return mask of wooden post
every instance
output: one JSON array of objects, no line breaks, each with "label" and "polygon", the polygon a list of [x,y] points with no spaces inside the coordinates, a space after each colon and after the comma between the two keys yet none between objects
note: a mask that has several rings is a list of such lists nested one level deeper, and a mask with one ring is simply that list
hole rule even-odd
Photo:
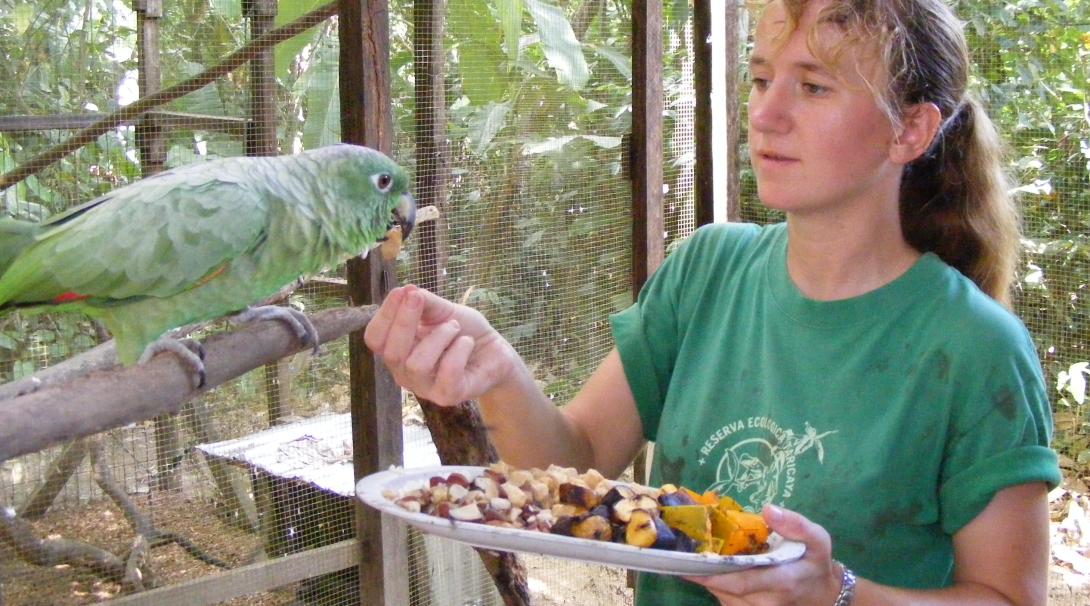
[{"label": "wooden post", "polygon": [[739,221],[741,217],[741,209],[739,160],[741,133],[743,126],[740,122],[742,101],[740,94],[741,49],[745,34],[742,21],[743,9],[739,1],[727,1],[723,3],[725,15],[724,52],[725,89],[726,109],[724,118],[727,124],[727,149],[722,151],[726,157],[727,199],[727,221]]},{"label": "wooden post", "polygon": [[[161,91],[161,74],[159,32],[159,21],[163,14],[162,0],[134,0],[134,9],[137,15],[138,84],[141,98],[150,96]],[[136,138],[144,177],[163,171],[166,155],[165,144],[161,130],[154,120],[144,119],[137,124]]]},{"label": "wooden post", "polygon": [[[450,160],[447,136],[446,94],[443,69],[445,62],[444,37],[446,10],[446,0],[426,0],[413,2],[415,107],[416,131],[416,170],[414,191],[420,207],[434,206],[440,210],[440,217],[446,217],[448,185],[450,174]],[[444,221],[431,221],[418,226],[414,236],[417,240],[415,260],[420,287],[440,293],[443,287],[442,270],[446,265],[446,233]]]},{"label": "wooden post", "polygon": [[[389,154],[392,144],[392,118],[390,105],[388,6],[387,0],[339,0],[340,70],[340,97],[342,140],[365,145]],[[362,330],[349,336],[353,454],[355,479],[402,462],[401,392],[389,372],[374,357],[363,342]],[[380,513],[356,500],[355,505],[360,552],[359,578],[361,602],[373,606],[394,606],[408,603],[408,571],[407,538],[402,525],[392,520],[384,520]],[[379,302],[396,283],[395,263],[382,261],[382,255],[369,255],[365,261],[355,257],[347,263],[348,294],[353,303]]]},{"label": "wooden post", "polygon": [[[663,6],[660,0],[633,3],[633,30],[632,53],[633,70],[631,159],[632,195],[632,287],[634,299],[646,281],[664,260],[663,173],[663,116],[664,103],[663,80]],[[646,474],[646,449],[642,449],[633,464],[636,481],[644,481]],[[635,585],[635,574],[629,570],[628,580],[630,587]]]},{"label": "wooden post", "polygon": [[[695,224],[699,226],[713,222],[714,218],[714,173],[712,88],[713,50],[719,46],[711,40],[712,28],[712,0],[693,0],[693,9],[694,94],[695,98],[694,127],[695,147],[695,175],[694,184]],[[736,0],[726,0],[726,4],[731,4]]]},{"label": "wooden post", "polygon": [[634,295],[638,293],[643,284],[664,259],[663,182],[663,47],[662,34],[664,25],[662,0],[649,0],[633,3],[633,40],[632,143],[633,213],[632,217],[633,263],[632,271]]},{"label": "wooden post", "polygon": [[[249,63],[250,80],[249,85],[249,118],[246,128],[245,152],[247,156],[273,156],[279,152],[276,130],[277,116],[274,46],[256,49]],[[272,425],[281,418],[291,414],[291,375],[288,368],[289,359],[282,359],[263,368],[268,423]],[[254,40],[274,28],[278,5],[277,0],[243,0],[244,17],[248,18],[250,39]]]},{"label": "wooden post", "polygon": [[[250,75],[249,118],[246,141],[246,156],[269,156],[278,154],[276,129],[277,113],[274,55],[275,46],[267,46],[255,50],[249,64]],[[243,0],[245,16],[249,21],[250,39],[255,40],[274,28],[278,5],[277,0]]]},{"label": "wooden post", "polygon": [[[159,21],[163,13],[162,0],[134,0],[134,8],[137,14],[138,74],[140,97],[150,96],[161,91],[161,73],[159,35]],[[173,415],[163,415],[154,420],[155,463],[154,488],[163,491],[175,489],[178,485],[169,463],[175,459],[180,446],[177,426]],[[166,150],[162,131],[153,119],[145,117],[136,124],[136,141],[140,156],[143,177],[151,176],[165,169]]]}]

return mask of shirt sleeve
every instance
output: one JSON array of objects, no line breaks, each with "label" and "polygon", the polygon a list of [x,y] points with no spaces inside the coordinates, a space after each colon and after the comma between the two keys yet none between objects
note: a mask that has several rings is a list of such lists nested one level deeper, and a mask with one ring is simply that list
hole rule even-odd
[{"label": "shirt sleeve", "polygon": [[673,253],[644,285],[636,302],[625,310],[610,317],[611,326],[616,346],[642,422],[644,437],[648,440],[655,440],[667,389],[676,359],[679,330],[673,288],[676,280],[672,274],[677,271],[690,240]]},{"label": "shirt sleeve", "polygon": [[721,263],[720,259],[732,256],[743,243],[750,241],[762,229],[752,224],[714,224],[699,228],[671,254],[645,284],[634,305],[610,317],[615,343],[643,425],[644,438],[655,440],[677,355],[689,321],[687,310],[695,305],[693,299],[705,290],[704,284],[715,271],[711,266]]},{"label": "shirt sleeve", "polygon": [[1053,427],[1051,409],[1039,361],[1031,340],[1021,323],[1012,317],[1003,328],[984,336],[981,342],[973,344],[976,360],[983,358],[988,362],[975,373],[965,372],[960,374],[966,386],[965,397],[953,416],[939,496],[944,531],[952,535],[971,521],[986,508],[996,493],[1004,488],[1029,482],[1045,482],[1051,489],[1062,480],[1056,454],[1049,446]]}]

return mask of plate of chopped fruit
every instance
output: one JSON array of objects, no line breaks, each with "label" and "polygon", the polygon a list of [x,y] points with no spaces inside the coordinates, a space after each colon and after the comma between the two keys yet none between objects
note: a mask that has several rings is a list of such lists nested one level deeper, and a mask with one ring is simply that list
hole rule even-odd
[{"label": "plate of chopped fruit", "polygon": [[580,474],[575,469],[551,466],[547,469],[519,469],[499,462],[488,467],[446,466],[420,468],[395,468],[367,476],[356,484],[356,494],[366,505],[403,520],[422,532],[493,550],[529,552],[650,572],[677,575],[711,575],[789,562],[802,558],[806,546],[769,531],[760,515],[742,510],[731,498],[669,485],[657,488],[606,479],[594,469]]}]

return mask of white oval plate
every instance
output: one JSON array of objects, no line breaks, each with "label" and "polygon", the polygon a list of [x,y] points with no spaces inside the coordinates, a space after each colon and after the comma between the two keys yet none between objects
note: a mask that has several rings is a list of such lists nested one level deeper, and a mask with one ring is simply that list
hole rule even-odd
[{"label": "white oval plate", "polygon": [[437,467],[407,469],[397,468],[367,476],[356,484],[356,494],[364,503],[384,513],[400,518],[425,533],[452,539],[479,547],[503,551],[523,551],[650,572],[674,575],[712,575],[790,562],[803,557],[805,544],[784,539],[774,532],[769,538],[770,551],[754,555],[725,556],[668,551],[512,528],[504,528],[469,522],[459,522],[425,514],[409,512],[383,496],[384,491],[393,491],[398,494],[427,485],[430,478],[457,472],[471,479],[483,473],[483,467],[441,466]]}]

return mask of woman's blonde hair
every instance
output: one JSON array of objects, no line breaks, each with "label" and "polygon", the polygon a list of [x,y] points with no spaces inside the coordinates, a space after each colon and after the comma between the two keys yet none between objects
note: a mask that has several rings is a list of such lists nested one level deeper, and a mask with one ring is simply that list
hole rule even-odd
[{"label": "woman's blonde hair", "polygon": [[[1020,248],[1020,219],[1004,166],[1005,147],[986,111],[969,90],[970,58],[961,22],[943,0],[833,0],[820,13],[817,24],[835,24],[846,36],[833,50],[813,44],[817,32],[809,32],[812,52],[820,59],[835,64],[839,50],[850,44],[878,49],[886,80],[871,84],[878,101],[896,126],[907,109],[918,103],[934,103],[940,111],[942,123],[929,150],[905,168],[901,184],[900,211],[904,237],[916,250],[933,252],[975,282],[985,293],[1008,306]],[[781,0],[788,16],[787,32],[792,31],[801,18],[809,0]]]}]

